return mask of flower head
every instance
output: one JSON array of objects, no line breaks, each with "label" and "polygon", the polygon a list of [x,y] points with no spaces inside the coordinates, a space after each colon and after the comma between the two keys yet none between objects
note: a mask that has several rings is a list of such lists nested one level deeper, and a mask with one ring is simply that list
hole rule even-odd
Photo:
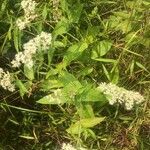
[{"label": "flower head", "polygon": [[33,20],[35,19],[37,15],[35,14],[35,10],[37,3],[35,1],[31,0],[24,0],[21,2],[21,6],[24,11],[24,15],[22,19],[18,18],[16,22],[16,24],[20,30],[21,30],[25,29],[28,24]]},{"label": "flower head", "polygon": [[24,51],[22,52],[20,52],[15,55],[15,59],[10,63],[12,63],[12,67],[20,67],[21,64],[27,64],[25,65],[29,68],[32,68],[34,64],[33,57],[38,51],[43,50],[41,51],[46,51],[49,47],[51,43],[51,40],[52,38],[50,33],[42,32],[41,33],[41,34],[30,40],[26,43],[23,46]]},{"label": "flower head", "polygon": [[22,19],[18,18],[16,22],[17,27],[18,25],[19,30],[21,30],[25,29],[26,25],[29,24],[29,20],[27,19]]},{"label": "flower head", "polygon": [[64,143],[63,142],[61,150],[87,150],[87,149],[80,147],[76,148],[71,145],[72,144],[66,143],[68,144]]},{"label": "flower head", "polygon": [[112,105],[116,103],[118,103],[124,105],[127,110],[131,110],[134,106],[136,104],[138,104],[144,101],[144,98],[140,93],[132,91],[127,90],[121,87],[119,87],[114,84],[110,83],[106,84],[108,83],[101,83],[98,87],[98,89],[105,94],[108,100],[110,105]]},{"label": "flower head", "polygon": [[68,144],[64,143],[63,142],[61,150],[78,150],[74,148],[71,144],[67,143]]},{"label": "flower head", "polygon": [[21,7],[22,7],[24,11],[26,16],[30,16],[30,15],[35,13],[35,9],[37,4],[36,5],[35,1],[31,0],[23,0],[21,3]]},{"label": "flower head", "polygon": [[0,86],[4,88],[6,90],[8,90],[12,92],[15,90],[15,87],[12,83],[12,79],[10,74],[7,70],[7,72],[4,72],[2,68],[0,68]]}]

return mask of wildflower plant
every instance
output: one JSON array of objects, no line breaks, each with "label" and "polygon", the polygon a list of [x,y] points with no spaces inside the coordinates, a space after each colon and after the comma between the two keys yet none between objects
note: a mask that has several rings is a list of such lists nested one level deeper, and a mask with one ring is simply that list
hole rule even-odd
[{"label": "wildflower plant", "polygon": [[[24,129],[19,132],[18,139],[33,140],[35,145],[44,140],[48,141],[42,149],[50,148],[54,149],[61,148],[61,150],[82,150],[86,149],[81,147],[90,147],[88,149],[94,150],[106,148],[111,143],[116,143],[111,136],[119,137],[114,132],[117,121],[123,119],[120,125],[128,123],[131,130],[133,122],[129,120],[135,120],[135,111],[138,112],[138,108],[144,108],[143,103],[146,101],[144,92],[143,83],[147,85],[150,71],[146,66],[149,59],[148,54],[149,41],[148,38],[148,24],[145,18],[147,9],[149,5],[147,0],[135,2],[131,0],[124,2],[112,1],[100,2],[88,0],[89,1],[80,0],[76,1],[62,0],[47,0],[43,1],[35,0],[18,0],[11,11],[7,11],[7,18],[5,22],[7,29],[0,27],[2,31],[3,35],[0,39],[2,44],[0,52],[8,57],[9,63],[5,66],[4,64],[0,69],[0,87],[10,92],[20,94],[19,104],[14,105],[4,97],[1,106],[21,111],[23,116],[24,123],[19,123],[15,120],[10,118],[9,121],[18,126],[23,124]],[[14,1],[10,2],[6,0],[2,6],[2,10],[7,9],[7,1],[11,6]],[[74,139],[73,145],[64,143],[64,141],[70,141]],[[32,116],[34,113],[39,115],[40,121]],[[33,126],[33,129],[26,128],[28,123]],[[4,11],[0,12],[0,18],[4,17]],[[143,56],[141,52],[141,48],[147,54]],[[39,123],[43,127],[40,131]],[[108,149],[115,149],[112,146]],[[15,14],[18,18],[13,18]],[[146,63],[142,64],[143,59]],[[113,135],[108,136],[109,132]],[[33,149],[40,148],[35,146]],[[43,137],[42,141],[39,136]],[[117,86],[122,84],[122,87]],[[122,139],[129,140],[123,137]],[[108,9],[110,11],[104,12]],[[142,20],[145,20],[142,24]],[[131,116],[127,116],[131,113]]]},{"label": "wildflower plant", "polygon": [[28,24],[35,19],[37,15],[36,16],[35,10],[37,3],[35,1],[31,0],[24,0],[21,2],[21,6],[24,12],[24,16],[22,18],[18,18],[16,22],[16,24],[20,30],[21,30],[25,29]]},{"label": "wildflower plant", "polygon": [[109,84],[105,83],[101,83],[100,85],[99,83],[98,89],[100,89],[100,91],[104,93],[108,99],[110,105],[114,105],[112,104],[118,103],[122,105],[124,105],[127,110],[131,110],[134,106],[134,105],[142,103],[144,100],[144,98],[140,93],[132,91],[129,91],[123,88],[119,87],[114,84],[110,83]]},{"label": "wildflower plant", "polygon": [[41,33],[41,34],[36,37],[32,39],[28,42],[23,45],[24,52],[23,50],[23,52],[19,52],[19,53],[15,55],[15,59],[10,63],[12,63],[12,67],[20,67],[21,63],[26,65],[28,68],[32,68],[34,63],[32,57],[37,53],[39,52],[37,51],[46,51],[49,47],[51,43],[51,35],[50,33],[42,32]]},{"label": "wildflower plant", "polygon": [[8,72],[4,72],[4,71],[1,67],[0,70],[0,86],[6,90],[13,92],[15,91],[15,84],[14,86],[12,78],[9,72],[7,71]]}]

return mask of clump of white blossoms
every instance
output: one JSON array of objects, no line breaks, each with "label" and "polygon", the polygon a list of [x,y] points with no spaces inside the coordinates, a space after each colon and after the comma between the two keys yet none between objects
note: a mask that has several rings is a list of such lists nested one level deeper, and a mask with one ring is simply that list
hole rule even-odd
[{"label": "clump of white blossoms", "polygon": [[22,52],[20,52],[15,55],[15,59],[10,63],[12,63],[12,67],[19,67],[22,65],[20,64],[25,64],[28,68],[32,68],[34,63],[32,58],[36,53],[37,51],[38,53],[38,50],[44,51],[45,52],[49,47],[51,43],[52,38],[50,33],[42,32],[41,33],[41,34],[30,40],[26,43],[23,46],[24,51]]},{"label": "clump of white blossoms", "polygon": [[66,143],[68,144],[64,143],[63,142],[61,149],[62,150],[87,150],[87,149],[80,147],[81,148],[76,148],[71,145],[72,144]]},{"label": "clump of white blossoms", "polygon": [[110,83],[106,84],[108,83],[101,83],[98,87],[98,89],[105,94],[108,100],[110,105],[112,105],[116,103],[118,103],[122,105],[124,105],[127,110],[131,110],[134,106],[134,105],[139,104],[144,101],[144,98],[140,93],[132,91],[127,90],[121,87],[116,86],[115,84]]},{"label": "clump of white blossoms", "polygon": [[68,144],[64,143],[63,142],[61,150],[76,150],[71,144],[67,143]]},{"label": "clump of white blossoms", "polygon": [[8,90],[12,92],[15,90],[15,87],[12,83],[12,79],[10,74],[7,70],[7,72],[3,72],[5,71],[1,68],[0,69],[0,86],[6,90]]},{"label": "clump of white blossoms", "polygon": [[25,28],[29,23],[35,19],[37,15],[36,16],[35,10],[37,3],[35,1],[31,0],[24,0],[21,2],[21,6],[24,12],[24,15],[22,19],[18,18],[16,22],[16,24],[20,30],[26,29]]}]

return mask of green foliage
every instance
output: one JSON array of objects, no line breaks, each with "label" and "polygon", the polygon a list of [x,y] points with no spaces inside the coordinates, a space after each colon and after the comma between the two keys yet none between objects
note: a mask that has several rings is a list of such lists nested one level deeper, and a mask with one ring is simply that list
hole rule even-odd
[{"label": "green foliage", "polygon": [[93,51],[92,58],[95,58],[103,56],[111,49],[112,43],[108,41],[105,40],[95,43],[95,47],[94,45],[93,49],[92,53]]},{"label": "green foliage", "polygon": [[34,78],[34,72],[33,68],[28,68],[25,64],[24,69],[24,74],[29,80],[33,80]]},{"label": "green foliage", "polygon": [[87,43],[81,42],[83,43],[78,42],[80,43],[75,44],[68,48],[68,49],[65,55],[64,54],[63,62],[65,65],[65,66],[70,64],[70,62],[78,58],[82,53],[85,49],[87,49],[88,46]]},{"label": "green foliage", "polygon": [[84,130],[87,128],[89,128],[93,127],[98,124],[102,122],[105,118],[104,117],[100,118],[99,116],[99,118],[93,117],[94,118],[82,119],[81,120],[76,122],[75,124],[71,125],[69,129],[67,129],[67,132],[71,134],[79,134],[80,135],[83,131]]},{"label": "green foliage", "polygon": [[[0,0],[0,67],[7,71],[11,72],[16,87],[16,91],[12,93],[4,90],[0,87],[0,133],[3,133],[0,137],[0,149],[42,149],[51,150],[60,149],[62,142],[70,142],[80,146],[85,146],[88,150],[135,149],[145,150],[149,148],[150,139],[149,134],[149,128],[150,120],[149,116],[150,74],[150,65],[149,61],[150,53],[149,49],[150,45],[150,25],[149,20],[150,16],[148,11],[150,4],[149,0],[127,0],[119,1],[115,0],[111,1],[107,0],[61,0],[56,5],[54,0],[35,0],[38,4],[36,7],[36,16],[34,20],[30,22],[25,29],[21,30],[17,27],[16,22],[17,18],[22,18],[24,13],[20,5],[21,0],[4,0]],[[145,96],[145,102],[131,111],[124,110],[123,107],[117,105],[113,106],[109,105],[105,95],[96,88],[102,82],[111,82],[132,90],[138,91]],[[33,56],[34,65],[30,69],[26,63],[17,68],[13,68],[11,62],[17,53],[25,51],[23,45],[43,31],[53,34],[51,44],[45,52],[40,49]]]},{"label": "green foliage", "polygon": [[19,89],[20,95],[22,97],[23,97],[25,93],[29,92],[28,91],[25,86],[22,82],[21,80],[16,80],[16,84]]},{"label": "green foliage", "polygon": [[69,28],[69,23],[67,19],[66,18],[62,18],[62,20],[57,23],[53,31],[54,40],[58,35],[61,35],[65,33],[67,33],[67,32]]}]

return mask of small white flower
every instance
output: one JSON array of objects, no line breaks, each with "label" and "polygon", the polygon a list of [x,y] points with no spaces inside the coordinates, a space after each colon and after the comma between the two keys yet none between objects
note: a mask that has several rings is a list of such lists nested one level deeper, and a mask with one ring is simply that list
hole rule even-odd
[{"label": "small white flower", "polygon": [[31,58],[30,60],[26,60],[26,61],[25,65],[29,68],[32,68],[34,64],[33,60]]},{"label": "small white flower", "polygon": [[98,87],[98,89],[105,94],[107,99],[108,99],[110,105],[114,105],[112,104],[118,103],[122,105],[124,105],[127,110],[131,110],[134,106],[135,104],[139,104],[144,101],[144,98],[140,93],[132,91],[129,91],[123,88],[119,87],[114,84],[110,83],[106,84],[108,83],[101,83]]},{"label": "small white flower", "polygon": [[61,150],[78,150],[71,145],[72,144],[66,143],[68,144],[64,143],[63,142]]},{"label": "small white flower", "polygon": [[15,55],[15,58],[16,59],[12,60],[11,65],[12,63],[12,67],[20,67],[22,61],[24,61],[25,57],[24,59],[24,55],[23,52],[20,52]]},{"label": "small white flower", "polygon": [[15,67],[20,67],[21,65],[20,61],[14,60],[11,61],[12,67],[17,68]]},{"label": "small white flower", "polygon": [[20,67],[21,64],[26,64],[27,67],[32,68],[34,64],[33,57],[39,50],[46,51],[49,47],[51,43],[52,38],[50,33],[42,32],[41,33],[41,34],[30,40],[26,43],[23,46],[24,51],[23,52],[19,52],[19,53],[15,55],[15,59],[10,63],[12,63],[12,67]]},{"label": "small white flower", "polygon": [[23,0],[21,3],[21,7],[23,8],[24,12],[24,16],[21,20],[20,17],[18,20],[17,18],[16,24],[20,30],[21,30],[25,29],[28,24],[38,16],[35,14],[35,10],[37,3],[35,1],[31,0]]},{"label": "small white flower", "polygon": [[72,144],[66,143],[68,144],[64,143],[63,142],[61,149],[62,150],[87,150],[87,149],[80,147],[76,148],[71,145]]},{"label": "small white flower", "polygon": [[7,71],[8,72],[4,72],[2,68],[0,68],[0,86],[1,86],[6,90],[8,90],[12,92],[15,90],[15,87],[12,83],[11,76],[9,72]]},{"label": "small white flower", "polygon": [[33,39],[23,45],[24,53],[27,55],[32,55],[36,53],[37,47],[37,46]]},{"label": "small white flower", "polygon": [[21,30],[22,30],[26,28],[26,26],[31,22],[27,19],[22,19],[18,18],[16,22],[16,24],[20,31]]},{"label": "small white flower", "polygon": [[82,148],[82,147],[78,150],[88,150],[86,148]]},{"label": "small white flower", "polygon": [[23,0],[21,3],[21,7],[22,7],[25,13],[25,15],[27,15],[34,14],[37,3],[36,5],[35,1],[31,0]]},{"label": "small white flower", "polygon": [[34,39],[36,44],[37,44],[38,47],[45,51],[46,50],[48,49],[51,43],[52,38],[50,33],[43,32],[42,31],[40,35],[39,35]]}]

